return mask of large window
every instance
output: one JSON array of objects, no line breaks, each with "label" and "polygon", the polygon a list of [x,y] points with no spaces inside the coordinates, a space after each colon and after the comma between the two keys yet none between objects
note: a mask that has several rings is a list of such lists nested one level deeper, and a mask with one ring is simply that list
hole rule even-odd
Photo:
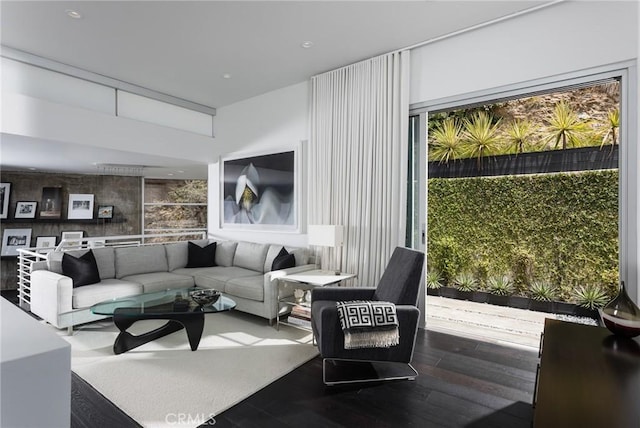
[{"label": "large window", "polygon": [[[194,232],[194,237],[200,237],[199,233],[207,230],[207,180],[178,180],[144,179],[144,204],[143,229],[145,235],[185,232]],[[148,238],[144,242],[157,242],[160,238]],[[163,238],[165,242],[169,238]]]},{"label": "large window", "polygon": [[[457,100],[441,100],[437,105],[415,108],[412,112],[410,135],[420,129],[421,140],[428,148],[424,162],[426,172],[422,192],[411,191],[407,199],[417,201],[420,193],[426,194],[428,269],[437,270],[444,282],[453,284],[459,274],[463,278],[474,276],[479,286],[487,286],[489,278],[507,276],[513,281],[514,292],[531,296],[531,284],[549,281],[556,294],[553,299],[577,302],[582,289],[597,290],[609,297],[615,293],[622,273],[619,253],[624,250],[624,239],[619,233],[619,219],[624,220],[621,186],[624,192],[625,180],[618,175],[618,165],[625,165],[625,102],[623,72],[606,72],[590,77],[575,77],[556,84],[546,82],[523,89],[506,89],[499,92],[500,96],[485,94]],[[414,211],[408,211],[408,242],[415,241],[424,228],[416,219]]]}]

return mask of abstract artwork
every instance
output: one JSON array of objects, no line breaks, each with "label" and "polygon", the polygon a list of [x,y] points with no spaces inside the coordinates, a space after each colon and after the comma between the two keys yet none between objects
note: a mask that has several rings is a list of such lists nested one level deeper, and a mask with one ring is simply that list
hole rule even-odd
[{"label": "abstract artwork", "polygon": [[221,227],[228,228],[273,229],[278,230],[295,229],[297,225],[297,210],[296,185],[297,181],[296,160],[296,150],[249,157],[226,159],[222,160],[221,178],[222,185],[221,194],[222,200]]}]

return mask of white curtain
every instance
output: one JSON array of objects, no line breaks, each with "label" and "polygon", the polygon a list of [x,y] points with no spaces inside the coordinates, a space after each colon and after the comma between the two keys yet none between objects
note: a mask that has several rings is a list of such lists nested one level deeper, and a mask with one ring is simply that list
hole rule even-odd
[{"label": "white curtain", "polygon": [[405,244],[408,146],[409,68],[409,50],[378,57],[313,77],[312,82],[311,134],[309,156],[309,224],[332,224],[344,226],[344,247],[335,249],[327,248],[321,249],[322,268],[337,269],[358,275],[356,286],[375,286],[382,274],[394,248]]}]

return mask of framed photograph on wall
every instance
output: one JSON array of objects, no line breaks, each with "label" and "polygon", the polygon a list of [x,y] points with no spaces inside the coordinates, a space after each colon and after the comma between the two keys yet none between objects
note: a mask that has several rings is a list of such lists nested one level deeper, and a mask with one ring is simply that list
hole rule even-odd
[{"label": "framed photograph on wall", "polygon": [[63,247],[66,249],[79,249],[82,244],[82,240],[84,236],[84,231],[63,231],[61,234],[61,242],[65,240]]},{"label": "framed photograph on wall", "polygon": [[93,214],[94,194],[69,194],[68,214],[67,219],[93,219]]},{"label": "framed photograph on wall", "polygon": [[31,239],[32,229],[4,229],[3,235],[1,255],[4,256],[14,256],[18,255],[18,249],[23,248],[29,248]]},{"label": "framed photograph on wall", "polygon": [[100,205],[98,206],[97,217],[99,219],[111,219],[113,218],[114,206],[110,205]]},{"label": "framed photograph on wall", "polygon": [[232,157],[221,159],[221,211],[220,216],[222,228],[274,230],[296,230],[298,226],[298,157],[299,149],[244,157]]},{"label": "framed photograph on wall", "polygon": [[0,219],[7,219],[8,215],[10,196],[11,183],[0,183]]},{"label": "framed photograph on wall", "polygon": [[43,253],[47,253],[54,250],[56,246],[56,242],[57,238],[54,236],[40,236],[36,238],[36,247],[38,252]]},{"label": "framed photograph on wall", "polygon": [[40,218],[61,218],[62,196],[62,187],[44,187],[42,191],[42,197],[40,207]]},{"label": "framed photograph on wall", "polygon": [[37,202],[33,201],[20,201],[16,203],[16,208],[14,218],[19,219],[17,218],[33,219],[35,218],[36,212]]}]

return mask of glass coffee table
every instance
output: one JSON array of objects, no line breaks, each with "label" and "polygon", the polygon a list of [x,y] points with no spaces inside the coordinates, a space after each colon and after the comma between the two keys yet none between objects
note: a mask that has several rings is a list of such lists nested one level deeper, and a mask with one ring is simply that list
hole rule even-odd
[{"label": "glass coffee table", "polygon": [[[204,289],[197,287],[171,289],[113,299],[95,304],[90,309],[92,313],[101,315],[112,316],[114,323],[120,332],[115,341],[113,348],[115,354],[121,354],[151,341],[185,328],[192,352],[197,350],[201,338],[204,325],[204,315],[208,313],[215,313],[227,311],[235,308],[236,304],[233,300],[225,296],[221,295],[215,303],[201,306],[195,303],[190,297],[190,292]],[[158,328],[140,335],[133,335],[126,331],[138,320],[156,319],[169,320],[166,324]]]}]

